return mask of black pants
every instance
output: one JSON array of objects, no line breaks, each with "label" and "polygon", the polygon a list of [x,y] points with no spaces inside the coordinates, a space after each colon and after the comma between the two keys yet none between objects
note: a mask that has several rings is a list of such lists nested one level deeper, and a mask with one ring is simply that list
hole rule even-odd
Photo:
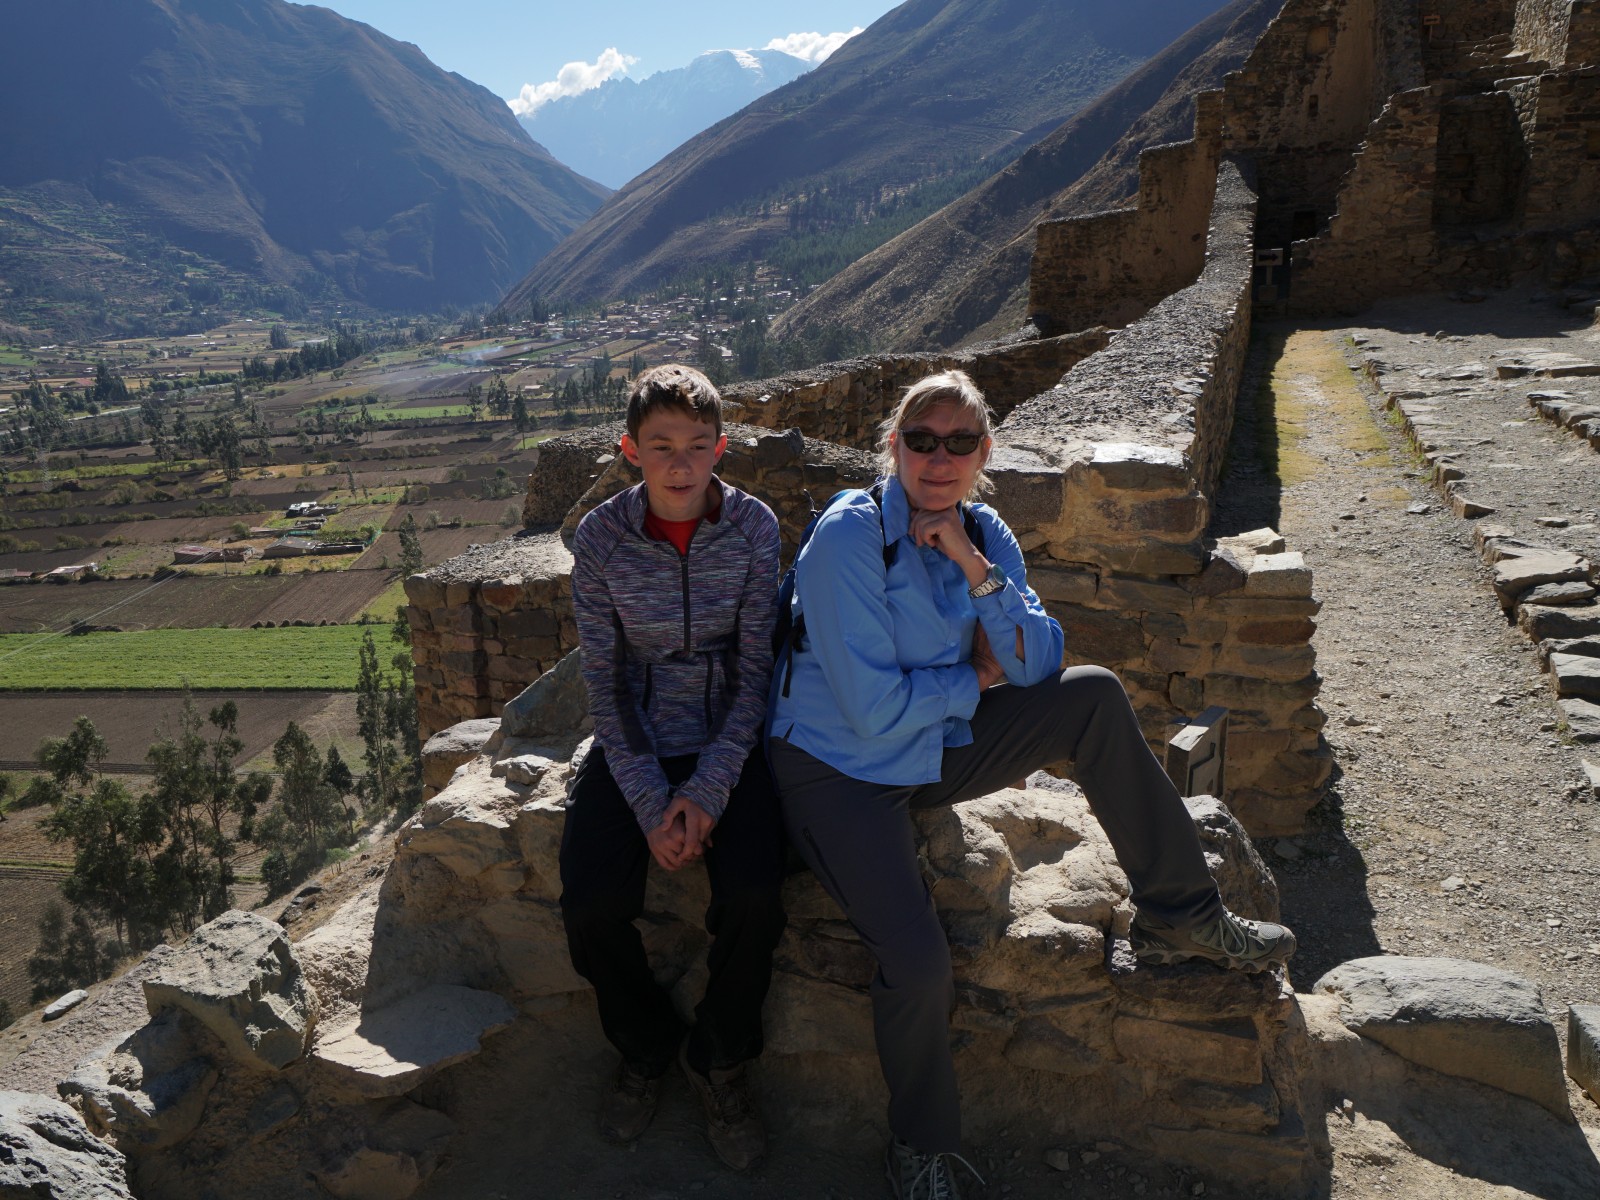
[{"label": "black pants", "polygon": [[898,787],[853,779],[788,742],[774,739],[768,745],[793,843],[862,937],[879,964],[871,989],[877,1047],[890,1095],[889,1124],[894,1134],[923,1154],[960,1151],[960,1105],[948,1028],[955,995],[948,943],[919,864],[910,809],[950,804],[988,794],[1053,762],[1073,761],[1078,781],[1130,881],[1133,899],[1141,912],[1175,928],[1212,920],[1223,907],[1196,832],[1180,796],[1149,749],[1120,680],[1102,667],[1077,667],[1026,688],[1007,686],[985,691],[971,720],[973,742],[943,752],[939,782]]},{"label": "black pants", "polygon": [[[652,858],[644,835],[609,770],[603,749],[596,743],[579,769],[566,815],[560,852],[561,906],[573,967],[594,986],[603,1032],[629,1063],[652,1077],[662,1074],[675,1058],[684,1029],[670,999],[652,975],[635,921],[642,914],[647,870]],[[759,747],[750,754],[704,856],[713,896],[704,923],[713,940],[708,955],[709,976],[689,1041],[688,1060],[698,1072],[733,1066],[760,1054],[763,1044],[761,1010],[770,982],[773,952],[787,922],[779,898],[785,855],[782,820],[763,753]],[[676,787],[693,775],[697,755],[661,759],[669,783]]]}]

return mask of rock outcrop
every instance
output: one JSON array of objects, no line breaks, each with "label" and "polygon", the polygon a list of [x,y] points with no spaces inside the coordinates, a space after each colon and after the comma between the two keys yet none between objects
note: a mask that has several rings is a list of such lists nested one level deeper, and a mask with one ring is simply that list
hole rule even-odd
[{"label": "rock outcrop", "polygon": [[89,1132],[75,1112],[60,1100],[16,1091],[0,1091],[0,1197],[34,1200],[132,1200],[123,1161],[116,1152]]},{"label": "rock outcrop", "polygon": [[143,986],[152,1015],[168,1007],[185,1011],[223,1042],[238,1061],[267,1070],[278,1070],[301,1057],[316,1017],[316,997],[307,987],[283,929],[255,914],[234,910],[194,932],[183,953],[170,958]]}]

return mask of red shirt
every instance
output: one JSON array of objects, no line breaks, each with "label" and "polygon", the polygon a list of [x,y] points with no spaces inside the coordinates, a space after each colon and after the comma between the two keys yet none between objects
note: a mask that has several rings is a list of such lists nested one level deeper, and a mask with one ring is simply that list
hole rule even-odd
[{"label": "red shirt", "polygon": [[678,521],[663,519],[647,509],[644,524],[645,533],[654,540],[670,542],[682,557],[686,555],[694,533],[700,522],[706,520],[715,523],[720,516],[720,504],[716,509],[709,511],[701,517]]}]

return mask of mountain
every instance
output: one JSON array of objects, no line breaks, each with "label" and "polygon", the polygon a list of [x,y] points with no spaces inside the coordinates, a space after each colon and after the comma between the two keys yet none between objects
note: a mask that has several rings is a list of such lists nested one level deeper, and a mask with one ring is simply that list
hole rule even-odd
[{"label": "mountain", "polygon": [[584,93],[554,99],[518,119],[529,134],[561,161],[580,174],[618,188],[685,141],[754,100],[811,69],[812,63],[778,50],[712,50],[699,55],[686,67],[661,71],[637,81],[625,76],[611,79]]},{"label": "mountain", "polygon": [[510,292],[501,309],[512,312],[536,295],[574,303],[620,296],[723,263],[743,263],[792,233],[799,217],[820,206],[838,224],[888,198],[973,169],[993,170],[1076,112],[1186,30],[1221,7],[1224,0],[1053,0],[908,0],[842,46],[820,66],[698,135],[626,185]]},{"label": "mountain", "polygon": [[770,333],[777,339],[833,324],[873,330],[885,347],[900,350],[947,348],[967,340],[1015,331],[1024,321],[1035,226],[1040,222],[1103,210],[1127,203],[1138,189],[1138,153],[1146,148],[1192,137],[1195,93],[1221,87],[1223,74],[1238,69],[1264,29],[1281,8],[1284,0],[1236,0],[1195,27],[986,182],[847,267],[778,318]]},{"label": "mountain", "polygon": [[167,244],[176,256],[246,278],[327,290],[380,307],[420,310],[498,295],[600,205],[608,191],[560,164],[523,132],[502,100],[478,85],[434,66],[418,49],[325,9],[269,0],[55,0],[7,6],[8,62],[0,77],[0,106],[8,131],[0,146],[0,270],[10,282],[75,256],[122,258],[141,268]]}]

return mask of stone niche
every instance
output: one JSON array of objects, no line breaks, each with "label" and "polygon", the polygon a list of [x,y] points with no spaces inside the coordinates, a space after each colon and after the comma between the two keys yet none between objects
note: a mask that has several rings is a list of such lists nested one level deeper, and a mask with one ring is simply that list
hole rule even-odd
[{"label": "stone niche", "polygon": [[[1156,969],[1135,965],[1125,937],[1131,913],[1126,879],[1076,785],[1041,774],[1025,786],[916,816],[930,884],[953,948],[958,997],[954,1023],[968,1134],[979,1139],[1009,1127],[1076,1139],[1113,1138],[1137,1151],[1279,1194],[1296,1192],[1315,1173],[1314,1134],[1306,1130],[1307,1046],[1294,993],[1282,971],[1249,976],[1200,965]],[[558,853],[571,765],[587,748],[570,737],[531,740],[500,736],[398,833],[396,856],[379,896],[364,987],[370,1006],[417,988],[444,986],[501,994],[534,1022],[550,1022],[550,1038],[570,1036],[569,1006],[588,1008],[587,986],[569,967],[559,910]],[[783,896],[789,919],[766,1008],[767,1048],[760,1065],[765,1104],[783,1109],[783,1126],[816,1137],[883,1120],[868,993],[873,961],[849,924],[808,872],[789,878]],[[703,870],[651,874],[642,929],[657,974],[686,1014],[703,988],[706,936],[698,921],[710,898]],[[1188,802],[1218,886],[1236,910],[1270,918],[1277,913],[1276,884],[1240,826],[1217,801],[1203,796]]]}]

